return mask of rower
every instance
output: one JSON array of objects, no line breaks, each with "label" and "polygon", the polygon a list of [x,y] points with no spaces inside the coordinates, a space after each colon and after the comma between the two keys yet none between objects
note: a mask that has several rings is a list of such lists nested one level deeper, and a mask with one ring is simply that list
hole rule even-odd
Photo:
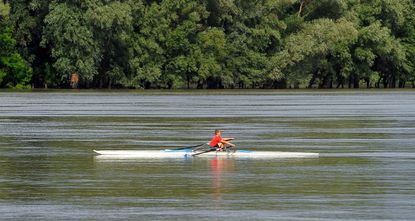
[{"label": "rower", "polygon": [[223,151],[225,148],[225,144],[230,146],[231,147],[236,147],[236,145],[229,142],[230,140],[234,140],[234,138],[222,138],[221,135],[221,131],[217,129],[215,131],[215,135],[212,139],[209,145],[210,145],[211,148],[214,148],[219,151]]}]

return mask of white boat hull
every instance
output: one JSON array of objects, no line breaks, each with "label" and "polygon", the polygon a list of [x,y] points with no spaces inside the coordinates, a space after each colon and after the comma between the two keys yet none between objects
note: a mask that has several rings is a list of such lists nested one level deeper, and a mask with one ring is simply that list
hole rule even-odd
[{"label": "white boat hull", "polygon": [[[162,151],[154,150],[93,150],[98,154],[100,158],[118,159],[141,158],[180,158],[191,157],[196,152],[186,151],[178,151],[160,150]],[[234,158],[297,158],[314,158],[319,156],[319,153],[296,152],[286,152],[264,151],[254,151],[238,150],[235,152],[229,152],[214,151],[201,154],[194,157],[211,157]]]}]

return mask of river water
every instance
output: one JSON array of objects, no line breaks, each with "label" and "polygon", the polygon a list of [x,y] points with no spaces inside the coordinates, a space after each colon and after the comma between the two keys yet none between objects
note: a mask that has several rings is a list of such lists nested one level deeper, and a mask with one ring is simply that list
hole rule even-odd
[{"label": "river water", "polygon": [[[253,91],[225,90],[221,91],[108,91],[40,92],[24,93],[0,91],[0,220],[229,220],[415,220],[415,91],[373,91],[369,90],[331,91]],[[223,159],[203,158],[128,160],[103,160],[95,157],[92,149],[160,149],[195,145],[209,141],[215,128],[222,129],[224,137],[236,137],[235,145],[243,149],[279,151],[319,152],[321,157],[313,159]]]}]

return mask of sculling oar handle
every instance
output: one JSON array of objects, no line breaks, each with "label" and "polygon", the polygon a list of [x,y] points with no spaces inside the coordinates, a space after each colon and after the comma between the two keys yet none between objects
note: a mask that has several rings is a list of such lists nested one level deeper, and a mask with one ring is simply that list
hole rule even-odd
[{"label": "sculling oar handle", "polygon": [[211,148],[211,149],[197,153],[193,154],[191,154],[191,156],[195,156],[209,152],[216,151],[216,149],[215,148]]}]

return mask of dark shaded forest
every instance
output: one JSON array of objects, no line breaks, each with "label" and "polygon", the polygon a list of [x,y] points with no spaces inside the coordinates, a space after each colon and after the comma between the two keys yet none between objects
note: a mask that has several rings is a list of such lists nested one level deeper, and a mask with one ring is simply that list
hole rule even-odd
[{"label": "dark shaded forest", "polygon": [[415,0],[157,0],[0,0],[0,88],[222,88],[394,88],[415,87]]}]

